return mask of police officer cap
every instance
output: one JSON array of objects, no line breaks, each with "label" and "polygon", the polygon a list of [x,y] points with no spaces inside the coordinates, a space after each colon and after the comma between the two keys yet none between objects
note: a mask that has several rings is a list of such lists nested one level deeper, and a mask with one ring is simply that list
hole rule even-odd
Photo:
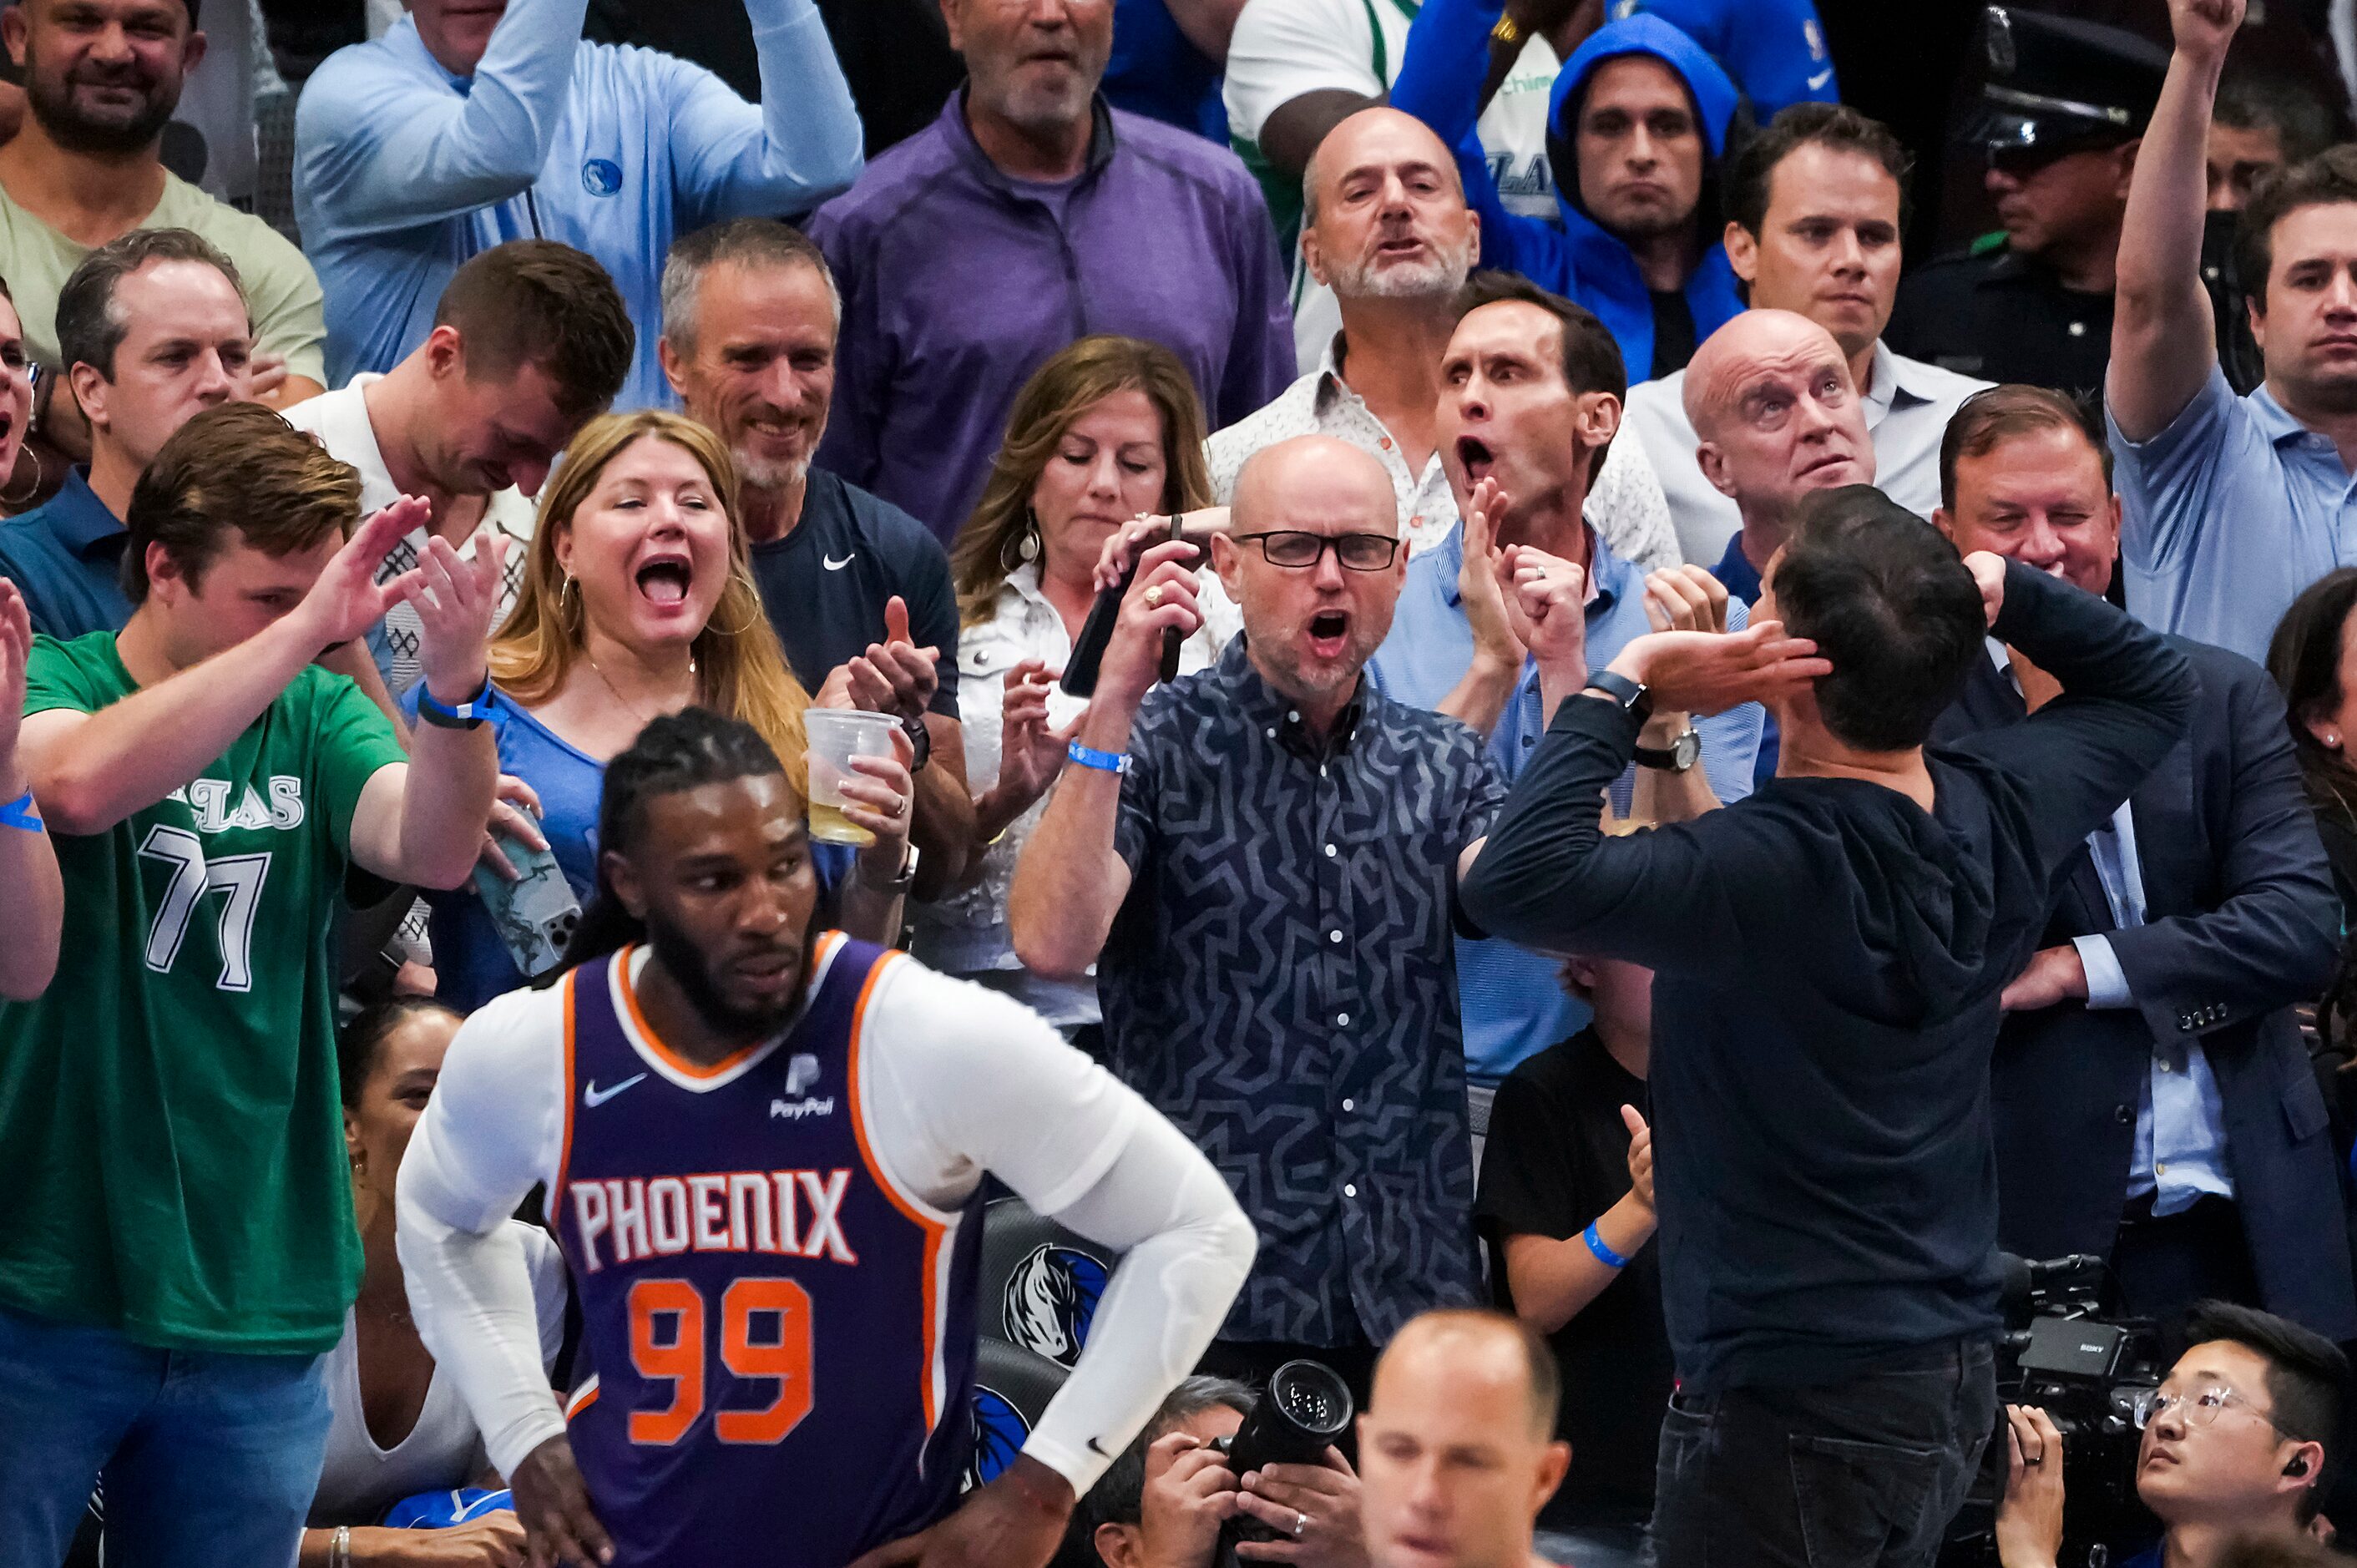
[{"label": "police officer cap", "polygon": [[2121,143],[2143,134],[2155,106],[2169,63],[2168,51],[2141,37],[2120,28],[2005,5],[1987,5],[1984,16],[1988,73],[1977,137],[1993,153],[2060,145],[2066,148]]}]

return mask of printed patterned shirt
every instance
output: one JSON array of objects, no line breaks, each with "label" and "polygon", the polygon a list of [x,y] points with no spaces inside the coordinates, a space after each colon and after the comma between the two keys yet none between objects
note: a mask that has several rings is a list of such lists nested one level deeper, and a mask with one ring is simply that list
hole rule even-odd
[{"label": "printed patterned shirt", "polygon": [[1388,700],[1365,682],[1323,745],[1254,668],[1240,635],[1211,668],[1153,693],[1134,727],[1114,842],[1134,879],[1099,961],[1100,996],[1114,1068],[1219,1166],[1260,1233],[1260,1253],[1222,1337],[1339,1347],[1383,1342],[1419,1310],[1474,1300],[1478,1277],[1469,1210],[1473,1195],[1452,920],[1457,859],[1500,810],[1505,786],[1475,732],[1453,720]]}]

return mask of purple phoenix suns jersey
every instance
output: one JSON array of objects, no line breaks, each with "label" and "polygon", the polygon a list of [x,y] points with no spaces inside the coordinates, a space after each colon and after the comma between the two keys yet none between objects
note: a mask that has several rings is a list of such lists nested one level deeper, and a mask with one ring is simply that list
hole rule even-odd
[{"label": "purple phoenix suns jersey", "polygon": [[869,995],[899,956],[830,931],[817,945],[804,1014],[784,1036],[705,1068],[680,1059],[648,1027],[630,986],[630,949],[565,976],[567,1122],[551,1208],[583,1314],[582,1368],[567,1408],[570,1441],[620,1568],[840,1567],[872,1548],[931,1524],[954,1505],[972,1439],[968,1409],[974,1356],[978,1209],[937,1213],[891,1186],[877,1164],[861,1115],[860,1037]]}]

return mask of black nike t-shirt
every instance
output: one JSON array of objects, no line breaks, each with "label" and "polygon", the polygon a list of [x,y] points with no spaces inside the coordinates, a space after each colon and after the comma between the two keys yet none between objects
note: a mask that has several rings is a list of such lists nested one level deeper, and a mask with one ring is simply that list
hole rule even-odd
[{"label": "black nike t-shirt", "polygon": [[907,602],[911,639],[919,646],[939,649],[939,685],[930,710],[957,719],[957,609],[947,557],[940,542],[909,513],[815,467],[810,473],[802,512],[797,526],[782,539],[752,545],[751,565],[760,597],[798,680],[814,695],[832,671],[886,638],[886,603],[897,595]]}]

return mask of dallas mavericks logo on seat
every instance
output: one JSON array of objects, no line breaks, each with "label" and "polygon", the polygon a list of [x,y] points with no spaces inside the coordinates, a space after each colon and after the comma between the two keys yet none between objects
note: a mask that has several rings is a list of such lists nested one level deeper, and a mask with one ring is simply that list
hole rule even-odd
[{"label": "dallas mavericks logo on seat", "polygon": [[1069,1369],[1076,1365],[1108,1277],[1103,1262],[1083,1251],[1055,1245],[1041,1245],[1022,1261],[1009,1274],[1004,1299],[1004,1326],[1007,1340]]},{"label": "dallas mavericks logo on seat", "polygon": [[993,1480],[1010,1465],[1021,1450],[1029,1432],[1028,1423],[1010,1401],[987,1386],[978,1383],[973,1388],[972,1407],[974,1440],[963,1487],[969,1490]]}]

